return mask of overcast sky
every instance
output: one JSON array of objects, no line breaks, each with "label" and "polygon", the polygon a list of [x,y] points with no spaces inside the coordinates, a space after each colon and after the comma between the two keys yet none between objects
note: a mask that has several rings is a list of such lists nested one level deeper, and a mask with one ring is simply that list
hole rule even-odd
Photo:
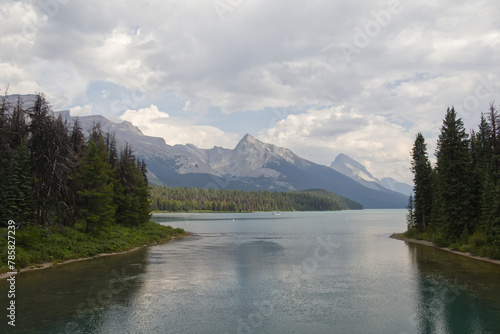
[{"label": "overcast sky", "polygon": [[489,103],[500,96],[500,11],[498,1],[427,1],[247,0],[152,0],[146,1],[58,0],[16,1],[0,0],[0,88],[10,85],[9,94],[44,92],[56,110],[70,109],[73,115],[101,114],[115,121],[128,120],[141,128],[145,134],[164,137],[168,144],[192,143],[203,148],[218,146],[233,148],[247,132],[264,141],[288,148],[305,158],[328,166],[338,153],[344,153],[361,162],[377,177],[390,176],[410,183],[409,155],[416,133],[423,132],[432,154],[446,108],[453,104],[469,129],[476,128],[481,112],[487,112]]}]

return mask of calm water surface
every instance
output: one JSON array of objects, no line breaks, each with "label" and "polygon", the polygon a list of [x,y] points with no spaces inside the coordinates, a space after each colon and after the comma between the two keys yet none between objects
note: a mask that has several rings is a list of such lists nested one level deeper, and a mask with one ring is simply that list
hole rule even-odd
[{"label": "calm water surface", "polygon": [[[5,314],[0,327],[0,332],[25,333],[223,333],[438,333],[449,334],[500,333],[500,266],[476,261],[419,245],[413,245],[388,238],[391,233],[405,230],[405,210],[366,210],[346,212],[305,213],[206,214],[154,215],[154,221],[193,231],[196,237],[143,249],[132,253],[80,262],[40,271],[24,273],[18,276],[16,285],[17,325],[15,330],[6,326]],[[0,283],[2,295],[6,295],[7,285],[3,279]],[[2,310],[6,308],[6,298],[2,298]]]}]

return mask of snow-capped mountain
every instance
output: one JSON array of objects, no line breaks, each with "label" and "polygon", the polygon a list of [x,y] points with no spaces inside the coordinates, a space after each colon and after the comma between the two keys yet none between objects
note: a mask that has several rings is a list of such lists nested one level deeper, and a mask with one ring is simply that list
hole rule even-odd
[{"label": "snow-capped mountain", "polygon": [[339,154],[331,164],[329,167],[345,175],[369,188],[383,191],[385,190],[389,190],[401,193],[408,196],[413,193],[413,186],[400,182],[388,177],[380,180],[375,177],[368,171],[364,165],[344,154]]}]

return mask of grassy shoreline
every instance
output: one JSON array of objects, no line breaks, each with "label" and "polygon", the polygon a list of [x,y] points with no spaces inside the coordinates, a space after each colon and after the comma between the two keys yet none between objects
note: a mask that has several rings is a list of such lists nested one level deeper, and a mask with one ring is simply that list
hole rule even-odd
[{"label": "grassy shoreline", "polygon": [[393,233],[390,238],[407,242],[412,243],[419,244],[435,248],[452,253],[458,255],[481,261],[487,262],[495,264],[500,265],[500,260],[492,258],[481,256],[476,255],[469,252],[463,251],[458,250],[446,247],[441,247],[433,243],[433,242],[421,239],[417,239],[406,236],[406,233]]},{"label": "grassy shoreline", "polygon": [[[54,264],[60,264],[74,261],[94,258],[98,256],[114,255],[138,249],[142,247],[167,242],[174,238],[190,235],[182,229],[161,225],[153,222],[149,222],[138,226],[123,226],[118,224],[111,226],[105,231],[95,235],[86,233],[83,226],[67,227],[63,229],[55,228],[45,228],[29,227],[16,230],[15,263],[17,272],[49,267]],[[13,271],[8,269],[7,246],[7,238],[1,237],[0,242],[0,249],[6,250],[0,254],[0,275]],[[3,236],[7,235],[7,229],[3,229]]]}]

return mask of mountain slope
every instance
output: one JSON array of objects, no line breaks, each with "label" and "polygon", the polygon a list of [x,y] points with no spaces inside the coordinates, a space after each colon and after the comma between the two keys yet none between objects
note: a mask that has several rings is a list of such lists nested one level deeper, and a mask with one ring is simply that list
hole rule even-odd
[{"label": "mountain slope", "polygon": [[347,176],[369,188],[382,191],[390,190],[409,196],[413,193],[413,188],[411,185],[397,181],[391,178],[385,178],[381,180],[374,177],[366,168],[366,167],[355,160],[344,154],[339,154],[329,167]]},{"label": "mountain slope", "polygon": [[[277,191],[300,190],[319,188],[327,190],[361,203],[366,208],[403,208],[407,203],[407,197],[383,188],[384,190],[371,189],[328,167],[319,165],[297,156],[290,150],[262,142],[248,134],[232,150],[218,147],[210,149],[201,149],[191,144],[170,146],[161,138],[146,136],[137,128],[128,122],[114,123],[101,116],[87,116],[78,118],[84,130],[90,129],[93,122],[100,122],[104,131],[114,131],[119,147],[127,142],[131,144],[137,157],[144,159],[147,164],[152,182],[181,187],[196,187],[244,190],[273,190]],[[60,112],[69,122],[74,122],[76,118],[70,116],[68,112]]]},{"label": "mountain slope", "polygon": [[381,185],[379,180],[372,175],[362,164],[344,154],[339,154],[335,159],[329,167],[333,169],[344,175],[349,177],[354,180],[369,188],[377,190],[385,191],[386,189]]},{"label": "mountain slope", "polygon": [[387,177],[380,180],[381,185],[388,189],[401,193],[405,195],[409,196],[413,194],[413,186],[412,186],[408,184],[397,181],[392,178],[388,177]]}]

